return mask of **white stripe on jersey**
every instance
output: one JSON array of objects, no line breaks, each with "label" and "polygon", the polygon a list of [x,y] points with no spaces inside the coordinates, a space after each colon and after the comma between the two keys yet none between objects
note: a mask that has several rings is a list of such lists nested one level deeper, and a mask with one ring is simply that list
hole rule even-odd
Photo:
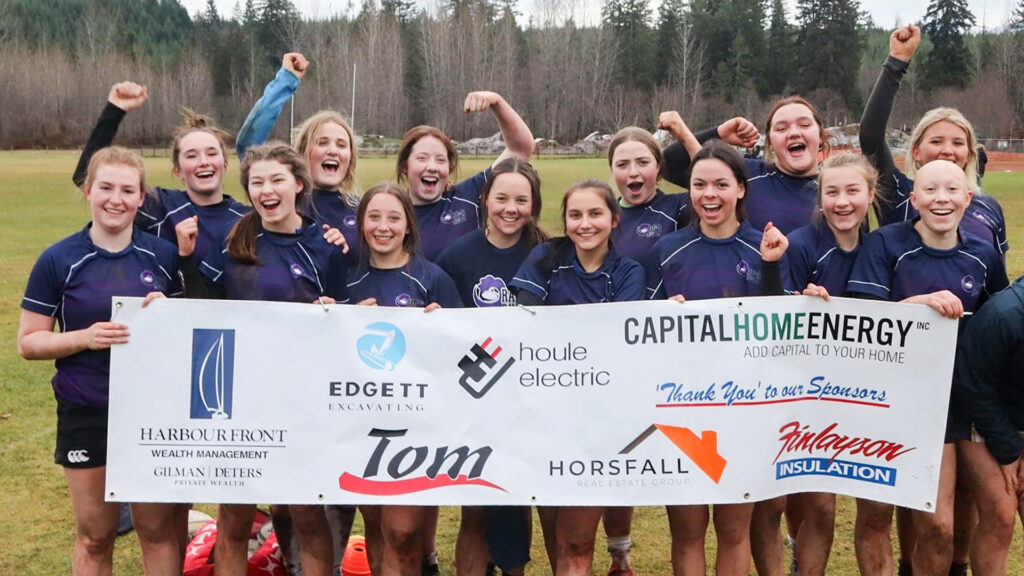
[{"label": "white stripe on jersey", "polygon": [[544,298],[546,298],[549,292],[543,287],[535,283],[520,277],[516,276],[512,279],[515,281],[518,281],[535,286],[539,289],[544,293]]},{"label": "white stripe on jersey", "polygon": [[363,281],[370,273],[368,270],[365,274],[353,282],[349,283],[345,286],[350,287],[357,285]]},{"label": "white stripe on jersey", "polygon": [[748,244],[743,240],[741,238],[737,237],[737,241],[752,250],[760,256],[761,256],[761,253],[758,248],[755,248],[749,244]]},{"label": "white stripe on jersey", "polygon": [[881,285],[869,282],[853,280],[849,280],[849,283],[856,284],[861,284],[881,288],[888,293],[892,292],[889,288]]},{"label": "white stripe on jersey", "polygon": [[910,254],[914,253],[924,248],[922,246],[909,251],[902,254],[898,257],[895,265],[893,268],[893,272],[895,272],[900,264],[902,259],[906,256]]},{"label": "white stripe on jersey", "polygon": [[662,261],[660,265],[663,266],[680,252],[694,243],[699,241],[702,238],[698,237],[684,245],[679,248],[672,253],[663,261]]},{"label": "white stripe on jersey", "polygon": [[56,309],[58,305],[51,304],[35,300],[27,297],[23,297],[23,300],[26,301],[48,307]]},{"label": "white stripe on jersey", "polygon": [[416,278],[402,270],[401,274],[409,278],[415,282],[423,291],[426,296],[428,292],[424,285]]},{"label": "white stripe on jersey", "polygon": [[317,268],[312,259],[306,250],[300,242],[296,242],[296,244],[302,252],[307,259],[313,271],[314,276],[321,294],[324,294],[324,289],[321,282],[318,272]]}]

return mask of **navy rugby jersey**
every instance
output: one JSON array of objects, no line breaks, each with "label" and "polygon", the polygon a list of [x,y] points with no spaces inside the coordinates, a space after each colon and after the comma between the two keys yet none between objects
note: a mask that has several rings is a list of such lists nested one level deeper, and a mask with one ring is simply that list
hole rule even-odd
[{"label": "navy rugby jersey", "polygon": [[798,228],[810,224],[817,207],[818,186],[817,175],[808,177],[795,177],[783,173],[773,164],[767,164],[760,160],[744,159],[748,180],[745,197],[746,221],[757,230],[762,231],[767,223],[771,222],[785,234],[789,234]]},{"label": "navy rugby jersey", "polygon": [[347,270],[341,248],[325,241],[320,226],[311,220],[304,219],[302,229],[296,234],[282,234],[261,229],[256,246],[256,253],[262,265],[240,263],[229,256],[226,249],[211,252],[198,265],[199,271],[214,283],[222,286],[226,299],[312,303],[322,295],[334,298],[339,303],[348,302],[348,294],[345,280]]},{"label": "navy rugby jersey", "polygon": [[[181,296],[176,248],[167,242],[134,228],[130,245],[122,251],[112,253],[94,245],[89,235],[90,223],[83,230],[52,245],[43,252],[31,271],[21,307],[26,310],[55,318],[62,333],[89,328],[93,323],[111,320],[111,300],[113,296],[142,297],[150,292],[160,291],[169,296]],[[104,407],[108,404],[110,350],[85,350],[55,361],[57,372],[51,380],[56,396],[78,405]]]},{"label": "navy rugby jersey", "polygon": [[481,229],[462,236],[445,249],[436,260],[436,264],[450,276],[454,282],[464,305],[468,307],[483,307],[516,306],[517,300],[509,285],[519,268],[530,253],[529,240],[524,233],[518,243],[508,248],[498,248],[487,240],[485,230]]},{"label": "navy rugby jersey", "polygon": [[355,269],[360,261],[361,243],[358,233],[357,210],[358,198],[334,191],[315,190],[311,196],[312,206],[301,205],[296,208],[300,213],[311,218],[319,224],[326,225],[340,230],[344,236],[348,245],[348,252],[343,256],[348,269]]},{"label": "navy rugby jersey", "polygon": [[[679,294],[688,300],[697,300],[728,297],[756,296],[761,294],[762,264],[760,245],[763,234],[744,221],[735,235],[721,239],[711,238],[702,234],[698,226],[688,226],[663,238],[655,245],[647,262],[647,296],[651,299],[663,299]],[[788,267],[783,257],[780,270],[783,287],[788,290],[792,284],[788,277]]]},{"label": "navy rugby jersey", "polygon": [[875,298],[897,302],[913,296],[948,290],[958,296],[963,303],[965,311],[974,312],[991,295],[1006,287],[1008,282],[1003,262],[991,245],[977,237],[960,230],[958,245],[948,250],[938,250],[924,245],[913,220],[885,226],[868,235],[853,268],[847,288],[848,292],[865,294]]},{"label": "navy rugby jersey", "polygon": [[375,298],[378,305],[393,307],[424,307],[435,302],[446,308],[462,308],[462,301],[454,282],[440,267],[418,255],[412,255],[407,265],[392,269],[380,269],[367,265],[352,271],[349,275],[348,289],[352,304],[356,304],[368,298]]},{"label": "navy rugby jersey", "polygon": [[644,295],[644,269],[633,260],[618,254],[614,248],[610,249],[601,266],[595,272],[586,272],[579,262],[574,248],[570,247],[567,259],[552,270],[540,270],[538,266],[551,248],[551,242],[539,245],[532,250],[527,259],[516,273],[511,283],[515,289],[527,291],[541,299],[548,305],[583,304],[642,300]]},{"label": "navy rugby jersey", "polygon": [[429,204],[414,206],[419,234],[419,252],[430,261],[434,261],[452,241],[479,228],[480,220],[480,193],[490,174],[489,169],[461,182],[442,194],[438,200]]},{"label": "navy rugby jersey", "polygon": [[690,210],[688,193],[670,194],[657,190],[652,200],[644,204],[632,206],[621,206],[621,217],[619,226],[612,233],[612,240],[618,253],[639,262],[644,262],[656,242],[662,237],[677,230],[681,226],[685,225],[688,219]]},{"label": "navy rugby jersey", "polygon": [[[135,225],[143,230],[177,245],[177,240],[174,228],[178,223],[192,216],[199,216],[196,253],[201,260],[210,250],[219,249],[234,223],[252,209],[225,194],[222,201],[214,205],[200,206],[193,204],[187,193],[183,190],[154,187],[135,217]],[[127,113],[108,101],[105,106],[83,150],[72,179],[77,186],[82,186],[86,178],[89,163],[95,152],[112,144],[120,123]]]},{"label": "navy rugby jersey", "polygon": [[[1003,211],[997,200],[991,196],[975,193],[965,212],[960,224],[961,229],[989,243],[1001,254],[1005,254],[1009,248]],[[918,214],[910,202],[909,195],[915,182],[897,169],[893,173],[894,183],[890,193],[895,196],[891,201],[883,203],[880,213],[880,225],[916,219]]]},{"label": "navy rugby jersey", "polygon": [[846,292],[848,280],[865,237],[863,233],[857,247],[850,251],[843,250],[837,243],[830,227],[823,220],[800,228],[788,236],[789,244],[786,254],[789,265],[793,289],[801,291],[810,283],[825,287],[830,295],[841,296]]}]

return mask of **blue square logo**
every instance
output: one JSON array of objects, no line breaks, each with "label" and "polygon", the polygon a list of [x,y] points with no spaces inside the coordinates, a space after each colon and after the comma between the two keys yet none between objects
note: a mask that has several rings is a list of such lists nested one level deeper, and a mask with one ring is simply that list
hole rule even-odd
[{"label": "blue square logo", "polygon": [[190,419],[230,419],[232,411],[235,330],[193,329]]}]

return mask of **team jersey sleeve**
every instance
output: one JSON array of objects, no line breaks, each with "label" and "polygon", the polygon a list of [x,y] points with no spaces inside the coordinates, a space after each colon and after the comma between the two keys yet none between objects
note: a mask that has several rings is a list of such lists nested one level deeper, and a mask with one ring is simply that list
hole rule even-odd
[{"label": "team jersey sleeve", "polygon": [[620,264],[620,275],[614,293],[612,301],[617,302],[635,301],[644,300],[646,295],[646,281],[644,269],[641,265],[634,261],[627,258],[623,257],[623,264]]},{"label": "team jersey sleeve", "polygon": [[538,265],[547,253],[550,247],[547,242],[534,248],[520,267],[511,281],[510,286],[516,289],[518,293],[528,292],[543,300],[547,299],[550,280],[550,271],[546,274],[539,269]]},{"label": "team jersey sleeve", "polygon": [[997,228],[995,231],[995,238],[998,245],[997,249],[1002,256],[1009,250],[1009,244],[1006,231],[1006,220],[1001,205],[994,197],[986,195],[980,195],[979,199],[991,212]]},{"label": "team jersey sleeve", "polygon": [[212,280],[207,276],[200,272],[199,267],[200,263],[194,254],[179,259],[179,267],[184,283],[184,294],[185,298],[206,299],[225,299],[225,289],[223,283],[219,283]]},{"label": "team jersey sleeve", "polygon": [[681,228],[689,224],[691,212],[690,199],[689,192],[683,192],[671,195],[676,200],[676,210],[674,215],[677,225],[677,229]]},{"label": "team jersey sleeve", "polygon": [[[663,150],[665,173],[664,178],[674,184],[688,189],[691,157],[682,143],[677,142],[670,145]],[[719,138],[717,126],[702,131],[695,134],[698,141],[702,144],[710,140]]]},{"label": "team jersey sleeve", "polygon": [[847,286],[847,292],[857,295],[864,295],[882,300],[891,301],[892,266],[888,258],[885,239],[880,230],[872,233],[866,238],[854,264]]},{"label": "team jersey sleeve", "polygon": [[458,292],[455,282],[445,272],[439,268],[434,268],[435,276],[433,284],[433,288],[429,296],[431,301],[440,304],[442,308],[462,308],[463,304],[462,299]]},{"label": "team jersey sleeve", "polygon": [[[990,256],[986,274],[985,289],[986,294],[990,297],[1009,286],[1009,282],[1003,258],[997,254],[993,251]],[[984,302],[982,301],[979,306]]]},{"label": "team jersey sleeve", "polygon": [[293,95],[301,82],[299,78],[285,68],[280,68],[275,77],[265,88],[263,95],[253,106],[240,129],[236,138],[236,151],[239,158],[243,158],[248,148],[263,144],[267,139],[282,110],[284,105]]},{"label": "team jersey sleeve", "polygon": [[107,102],[91,133],[81,154],[72,178],[75,185],[81,187],[86,179],[88,167],[90,161],[95,152],[110,145],[113,141],[121,122],[125,116],[126,112],[110,102]]},{"label": "team jersey sleeve", "polygon": [[56,259],[52,251],[48,249],[41,255],[32,268],[21,305],[23,309],[43,315],[55,317],[59,309],[63,287]]},{"label": "team jersey sleeve", "polygon": [[339,303],[349,303],[349,295],[347,285],[347,268],[344,254],[339,247],[331,246],[327,269],[325,272],[325,283],[324,287],[325,295],[335,299]]},{"label": "team jersey sleeve", "polygon": [[165,264],[161,265],[167,273],[169,278],[168,288],[163,292],[166,296],[175,298],[184,296],[184,290],[182,282],[182,275],[180,271],[180,260],[175,249],[170,249],[164,256]]},{"label": "team jersey sleeve", "polygon": [[661,241],[659,240],[652,249],[649,254],[645,266],[645,296],[651,300],[662,300],[668,298],[664,286],[660,247]]},{"label": "team jersey sleeve", "polygon": [[994,302],[979,311],[970,321],[958,346],[954,368],[953,401],[959,403],[972,421],[974,426],[985,439],[986,447],[1001,465],[1009,464],[1019,458],[1024,445],[1016,428],[1001,405],[1000,388],[1005,379],[1003,368],[1008,365],[1021,345],[1021,314],[1002,314],[1003,310],[996,308]]},{"label": "team jersey sleeve", "polygon": [[878,216],[883,224],[891,223],[882,217],[889,212],[887,204],[895,201],[895,174],[897,170],[890,150],[886,141],[886,129],[901,81],[907,70],[910,63],[889,56],[884,64],[861,117],[859,129],[859,138],[862,154],[869,159],[878,172],[879,210]]},{"label": "team jersey sleeve", "polygon": [[790,246],[786,253],[790,279],[792,284],[791,288],[800,293],[811,281],[813,269],[813,262],[805,233],[799,230],[790,235]]},{"label": "team jersey sleeve", "polygon": [[458,201],[470,202],[479,208],[481,197],[481,192],[489,177],[491,172],[490,168],[476,174],[472,177],[462,181],[455,185],[452,192],[452,197]]}]

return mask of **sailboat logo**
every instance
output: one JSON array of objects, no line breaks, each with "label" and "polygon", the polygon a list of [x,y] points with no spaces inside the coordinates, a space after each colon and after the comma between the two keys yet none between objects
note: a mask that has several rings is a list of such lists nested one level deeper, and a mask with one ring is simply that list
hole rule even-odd
[{"label": "sailboat logo", "polygon": [[191,396],[190,418],[195,419],[231,419],[233,391],[233,373],[235,338],[234,330],[193,329]]},{"label": "sailboat logo", "polygon": [[358,353],[363,363],[374,369],[392,371],[405,355],[406,345],[403,333],[394,325],[386,322],[377,322],[366,326],[364,333],[356,342]]}]

